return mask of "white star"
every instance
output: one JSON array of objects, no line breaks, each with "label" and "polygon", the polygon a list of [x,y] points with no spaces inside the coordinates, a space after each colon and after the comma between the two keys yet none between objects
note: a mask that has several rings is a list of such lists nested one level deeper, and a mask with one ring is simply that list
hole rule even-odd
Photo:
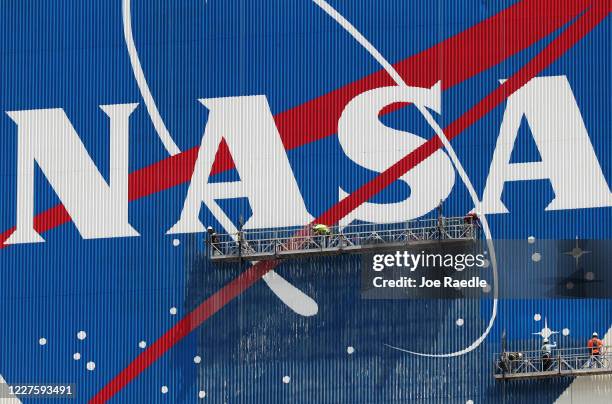
[{"label": "white star", "polygon": [[563,254],[569,255],[573,257],[574,258],[576,263],[576,268],[578,265],[578,261],[582,256],[582,255],[592,252],[590,251],[582,250],[578,244],[578,238],[576,235],[576,244],[574,248],[570,251],[564,252]]},{"label": "white star", "polygon": [[560,333],[558,331],[554,331],[549,328],[547,324],[547,319],[545,316],[545,319],[544,328],[540,329],[542,330],[536,333],[533,333],[533,335],[540,335],[543,339],[547,339],[552,335]]}]

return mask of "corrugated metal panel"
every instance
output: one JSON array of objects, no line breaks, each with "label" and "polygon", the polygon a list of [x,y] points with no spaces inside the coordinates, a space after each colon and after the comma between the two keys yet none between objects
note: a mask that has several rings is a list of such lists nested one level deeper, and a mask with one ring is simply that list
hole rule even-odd
[{"label": "corrugated metal panel", "polygon": [[[491,366],[504,329],[514,349],[537,349],[545,320],[562,346],[583,346],[594,329],[604,336],[612,323],[611,299],[502,300],[492,332],[475,351],[452,358],[421,357],[390,349],[386,344],[424,353],[454,352],[470,345],[486,329],[492,309],[491,300],[361,300],[358,256],[284,262],[275,269],[278,278],[255,282],[250,288],[235,280],[250,264],[215,267],[203,256],[204,238],[199,224],[229,231],[243,220],[248,228],[300,225],[318,217],[379,222],[432,216],[441,197],[446,215],[463,215],[475,205],[444,150],[425,160],[435,147],[422,146],[409,162],[424,161],[399,180],[392,178],[380,193],[372,192],[382,171],[423,143],[436,146],[435,134],[414,105],[363,112],[380,99],[364,92],[394,85],[392,78],[357,41],[314,2],[181,0],[175,2],[128,0],[109,2],[6,0],[0,5],[0,101],[2,142],[0,164],[0,242],[7,242],[24,202],[34,198],[35,228],[47,242],[2,246],[0,262],[0,374],[8,383],[77,383],[77,403],[96,396],[129,403],[194,402],[204,398],[216,402],[425,403],[604,402],[609,395],[609,377],[495,384]],[[606,239],[610,237],[611,114],[611,26],[606,2],[533,0],[505,1],[359,1],[329,3],[387,59],[409,85],[430,88],[441,80],[441,107],[432,115],[446,133],[485,208],[494,239],[525,239],[526,262],[544,239]],[[88,173],[107,182],[120,176],[125,164],[111,165],[110,132],[122,132],[116,116],[99,106],[139,103],[129,117],[129,223],[139,236],[113,238],[110,229],[125,237],[125,217],[99,201],[120,201],[82,179]],[[26,164],[21,179],[34,175],[33,195],[18,201],[19,155]],[[58,174],[49,167],[79,156],[84,149],[95,167],[86,169],[84,157]],[[23,151],[49,140],[48,147],[37,151],[38,169]],[[359,190],[364,199],[336,207],[340,199]],[[179,234],[165,234],[177,223],[186,205],[196,214],[185,212]],[[284,304],[274,292],[278,288],[295,293]],[[503,184],[502,205],[495,205],[495,184]],[[228,283],[237,296],[213,295]],[[346,107],[362,99],[361,109],[351,116]],[[74,141],[69,148],[58,147],[62,135]],[[315,310],[317,315],[304,316],[291,309]],[[30,133],[36,141],[17,144]],[[116,378],[133,361],[139,365]],[[77,177],[72,188],[59,185]],[[520,173],[513,164],[528,163]],[[279,275],[302,292],[279,281]]]}]

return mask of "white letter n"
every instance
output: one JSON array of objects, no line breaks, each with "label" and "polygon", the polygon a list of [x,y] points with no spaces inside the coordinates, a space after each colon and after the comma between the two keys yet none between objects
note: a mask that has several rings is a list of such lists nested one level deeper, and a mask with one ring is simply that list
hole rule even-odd
[{"label": "white letter n", "polygon": [[52,188],[66,209],[84,239],[135,236],[139,235],[128,223],[128,155],[129,117],[138,104],[101,105],[100,107],[110,119],[110,180],[108,185],[96,167],[71,123],[62,109],[48,109],[6,112],[18,127],[17,210],[17,223],[16,230],[4,244],[45,242],[34,228],[34,164],[37,163]]}]

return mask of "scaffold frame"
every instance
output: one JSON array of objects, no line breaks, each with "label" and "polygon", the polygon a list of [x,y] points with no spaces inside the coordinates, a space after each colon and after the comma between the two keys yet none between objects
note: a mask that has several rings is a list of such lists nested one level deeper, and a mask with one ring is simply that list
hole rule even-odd
[{"label": "scaffold frame", "polygon": [[380,224],[354,224],[346,226],[329,226],[329,235],[316,234],[311,226],[264,230],[245,230],[232,234],[218,234],[207,238],[207,255],[213,261],[228,262],[243,260],[257,261],[264,260],[340,254],[347,253],[364,253],[387,248],[400,248],[410,245],[416,246],[442,242],[443,243],[475,240],[479,238],[480,224],[466,217],[441,217],[437,219],[428,219],[414,220],[400,223]]},{"label": "scaffold frame", "polygon": [[564,377],[589,376],[607,374],[612,374],[612,355],[608,354],[608,346],[603,346],[598,355],[593,355],[589,348],[569,348],[553,350],[552,354],[547,358],[543,356],[541,351],[504,352],[496,355],[494,363],[494,378],[498,381],[522,380]]}]

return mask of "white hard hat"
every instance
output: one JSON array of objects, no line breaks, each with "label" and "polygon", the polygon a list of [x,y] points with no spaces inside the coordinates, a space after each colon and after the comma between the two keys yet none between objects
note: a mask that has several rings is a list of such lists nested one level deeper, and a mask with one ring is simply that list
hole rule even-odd
[{"label": "white hard hat", "polygon": [[212,226],[208,226],[207,229],[209,231],[213,230]]},{"label": "white hard hat", "polygon": [[543,341],[544,343],[548,343],[549,341],[549,339],[548,338],[544,338]]},{"label": "white hard hat", "polygon": [[598,333],[597,332],[593,332],[592,336],[597,337],[598,337]]}]

